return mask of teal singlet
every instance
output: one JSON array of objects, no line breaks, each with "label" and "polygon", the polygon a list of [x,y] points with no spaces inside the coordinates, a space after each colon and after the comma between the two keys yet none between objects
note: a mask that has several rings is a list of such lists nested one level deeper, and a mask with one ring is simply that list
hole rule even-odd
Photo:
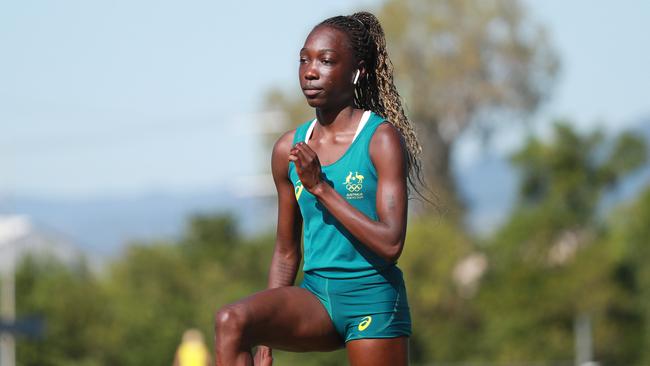
[{"label": "teal singlet", "polygon": [[[303,188],[293,163],[289,162],[289,177],[294,186],[296,197],[303,217],[304,233],[304,262],[303,271],[329,278],[353,278],[377,274],[395,265],[376,255],[356,239],[313,195]],[[378,126],[385,121],[382,117],[370,111],[365,111],[354,139],[345,153],[334,163],[321,167],[323,179],[354,207],[373,220],[377,220],[376,203],[377,173],[369,155],[369,147],[371,139]],[[317,121],[313,120],[300,125],[296,130],[293,143],[308,140]]]}]

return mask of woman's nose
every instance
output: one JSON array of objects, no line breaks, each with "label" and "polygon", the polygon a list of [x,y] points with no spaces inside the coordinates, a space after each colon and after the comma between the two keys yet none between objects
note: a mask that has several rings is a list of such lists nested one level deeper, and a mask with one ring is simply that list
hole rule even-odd
[{"label": "woman's nose", "polygon": [[315,68],[313,63],[309,63],[311,64],[308,64],[304,73],[305,80],[306,79],[311,80],[318,79],[319,74],[318,73],[317,69]]}]

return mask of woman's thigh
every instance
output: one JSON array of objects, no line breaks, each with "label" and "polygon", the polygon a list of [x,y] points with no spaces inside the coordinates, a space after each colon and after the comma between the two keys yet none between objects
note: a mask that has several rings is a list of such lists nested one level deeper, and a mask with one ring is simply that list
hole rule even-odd
[{"label": "woman's thigh", "polygon": [[341,348],[345,345],[334,327],[328,313],[316,296],[304,288],[290,286],[261,291],[228,306],[245,320],[244,325],[244,336],[251,346],[260,345],[265,345],[273,348],[297,352],[320,351],[329,351]]},{"label": "woman's thigh", "polygon": [[351,366],[404,366],[408,365],[408,337],[399,337],[395,338],[360,339],[347,342],[346,346],[348,354],[348,358]]}]

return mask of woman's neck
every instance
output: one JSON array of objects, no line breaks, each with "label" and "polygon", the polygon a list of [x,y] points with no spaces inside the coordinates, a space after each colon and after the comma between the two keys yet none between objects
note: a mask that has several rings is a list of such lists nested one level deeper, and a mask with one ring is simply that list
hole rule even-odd
[{"label": "woman's neck", "polygon": [[349,105],[338,108],[325,109],[321,108],[316,108],[316,113],[317,119],[323,130],[334,133],[343,132],[351,128],[351,121],[353,121],[357,111],[352,105]]}]

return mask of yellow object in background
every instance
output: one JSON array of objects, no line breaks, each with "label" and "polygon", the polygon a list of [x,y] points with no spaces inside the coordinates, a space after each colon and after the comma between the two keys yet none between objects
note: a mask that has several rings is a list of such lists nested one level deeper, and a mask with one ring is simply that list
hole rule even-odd
[{"label": "yellow object in background", "polygon": [[204,366],[209,365],[209,356],[207,347],[205,346],[202,333],[198,330],[194,329],[190,329],[184,332],[182,342],[179,346],[176,355],[176,359],[174,363],[175,366]]}]

